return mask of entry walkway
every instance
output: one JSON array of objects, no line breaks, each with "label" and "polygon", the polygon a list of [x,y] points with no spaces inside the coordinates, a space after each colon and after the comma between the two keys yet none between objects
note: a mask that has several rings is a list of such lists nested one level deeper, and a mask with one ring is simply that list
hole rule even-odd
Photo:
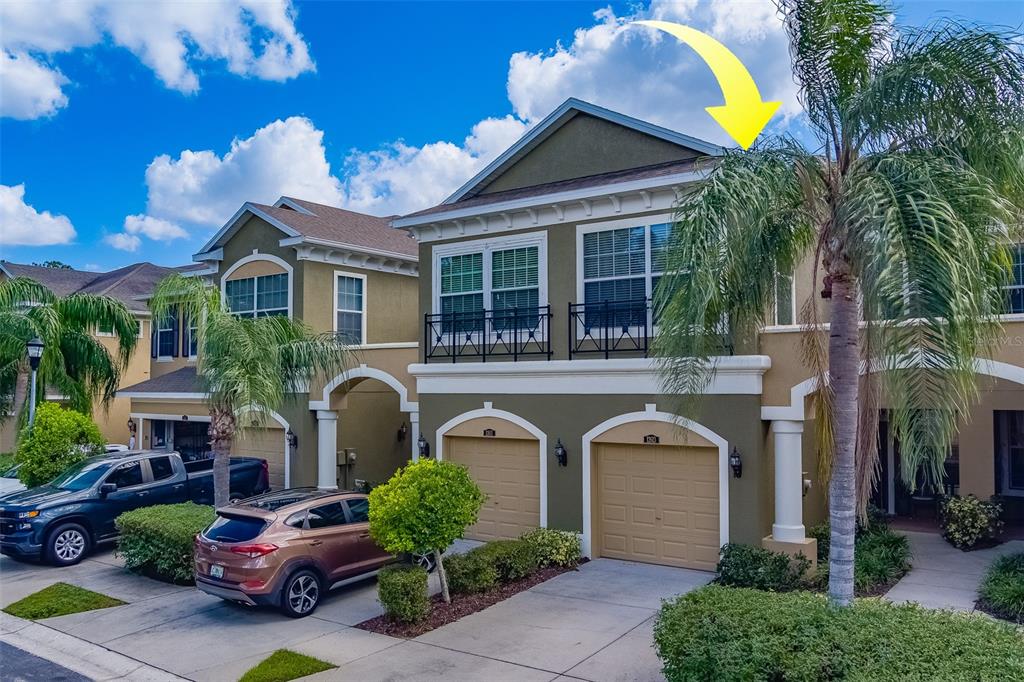
[{"label": "entry walkway", "polygon": [[993,548],[964,552],[952,546],[937,533],[930,533],[906,531],[905,535],[910,539],[913,569],[887,593],[886,598],[894,602],[915,602],[924,607],[965,611],[974,611],[977,589],[987,569],[997,557],[1007,553],[1024,552],[1024,541],[1012,540]]}]

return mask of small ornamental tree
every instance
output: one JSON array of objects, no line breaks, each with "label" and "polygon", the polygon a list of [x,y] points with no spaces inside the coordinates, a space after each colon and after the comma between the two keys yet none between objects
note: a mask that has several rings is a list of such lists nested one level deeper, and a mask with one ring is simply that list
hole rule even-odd
[{"label": "small ornamental tree", "polygon": [[68,468],[90,455],[101,453],[105,442],[97,426],[85,414],[61,407],[55,403],[42,403],[37,410],[34,426],[24,430],[16,451],[15,460],[21,464],[18,473],[20,480],[31,488],[51,481]]},{"label": "small ornamental tree", "polygon": [[476,522],[478,513],[485,499],[485,495],[471,478],[465,467],[451,462],[423,459],[398,470],[388,482],[371,490],[369,501],[370,535],[387,551],[393,553],[434,554],[445,602],[450,602],[449,588],[441,554],[452,542],[463,536],[466,528]]}]

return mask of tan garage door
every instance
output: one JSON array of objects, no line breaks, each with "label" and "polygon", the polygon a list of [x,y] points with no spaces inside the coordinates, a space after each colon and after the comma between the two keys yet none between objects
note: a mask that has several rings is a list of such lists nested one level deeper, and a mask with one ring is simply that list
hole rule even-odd
[{"label": "tan garage door", "polygon": [[488,497],[480,511],[478,523],[467,530],[466,537],[484,541],[496,539],[517,537],[524,532],[538,526],[540,521],[539,446],[538,441],[513,439],[449,437],[446,441],[447,458],[466,466],[473,478]]},{"label": "tan garage door", "polygon": [[272,490],[284,489],[285,485],[285,476],[284,431],[280,429],[260,428],[251,428],[244,431],[237,436],[233,444],[232,451],[232,456],[244,456],[255,457],[267,460],[268,464],[269,483]]},{"label": "tan garage door", "polygon": [[652,445],[596,444],[595,508],[596,512],[595,545],[599,556],[713,571],[717,562],[719,546],[719,503],[718,450],[713,448]]}]

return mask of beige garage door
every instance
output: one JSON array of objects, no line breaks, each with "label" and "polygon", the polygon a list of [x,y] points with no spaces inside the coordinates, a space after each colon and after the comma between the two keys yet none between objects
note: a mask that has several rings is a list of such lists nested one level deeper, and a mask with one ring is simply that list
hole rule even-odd
[{"label": "beige garage door", "polygon": [[450,437],[446,439],[446,457],[467,467],[471,475],[487,496],[479,515],[478,523],[467,530],[466,537],[484,541],[502,538],[512,538],[540,525],[539,445],[537,441],[512,439]]},{"label": "beige garage door", "polygon": [[719,552],[719,501],[718,452],[715,448],[656,445],[596,444],[595,546],[599,556],[714,571]]},{"label": "beige garage door", "polygon": [[284,431],[280,429],[258,428],[251,428],[244,431],[237,436],[233,444],[232,451],[232,456],[244,456],[255,457],[267,460],[268,464],[269,483],[272,490],[284,489],[285,485],[285,476]]}]

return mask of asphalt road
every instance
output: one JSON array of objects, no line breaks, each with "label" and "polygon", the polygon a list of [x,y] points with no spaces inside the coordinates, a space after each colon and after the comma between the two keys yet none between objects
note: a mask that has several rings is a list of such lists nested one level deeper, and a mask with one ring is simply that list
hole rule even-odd
[{"label": "asphalt road", "polygon": [[88,682],[90,679],[71,670],[31,654],[4,642],[0,641],[0,682],[27,682],[42,681],[65,682]]}]

